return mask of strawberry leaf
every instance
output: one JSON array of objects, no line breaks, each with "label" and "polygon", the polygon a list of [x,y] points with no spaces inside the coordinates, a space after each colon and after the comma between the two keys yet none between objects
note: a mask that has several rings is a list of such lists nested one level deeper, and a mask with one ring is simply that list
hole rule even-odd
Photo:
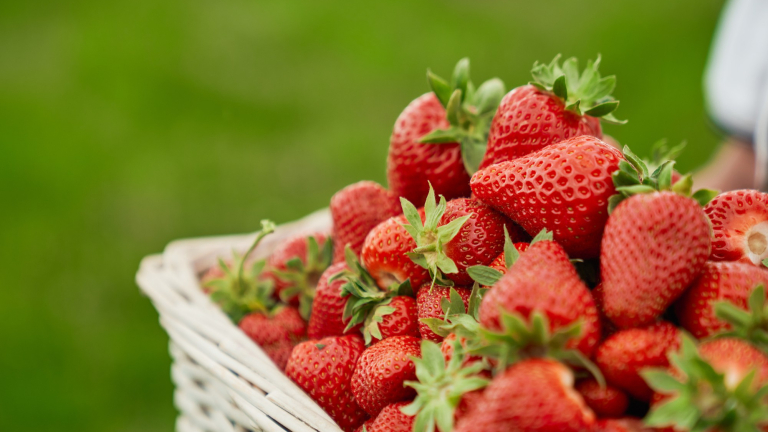
[{"label": "strawberry leaf", "polygon": [[484,286],[493,286],[503,275],[503,273],[493,268],[487,266],[479,265],[475,265],[467,268],[467,274],[476,282]]},{"label": "strawberry leaf", "polygon": [[428,68],[427,73],[427,79],[431,89],[443,106],[446,107],[453,91],[450,85],[443,79],[433,73]]},{"label": "strawberry leaf", "polygon": [[211,299],[220,306],[225,313],[237,324],[244,316],[252,312],[260,312],[269,313],[275,307],[275,302],[272,296],[274,291],[274,284],[272,280],[261,278],[261,274],[265,266],[265,261],[261,260],[254,263],[249,270],[245,268],[245,264],[251,254],[266,235],[275,231],[275,224],[267,220],[261,220],[262,229],[256,235],[255,239],[245,254],[241,256],[233,250],[233,258],[231,267],[222,259],[218,258],[218,265],[224,276],[204,282],[204,286],[210,289]]},{"label": "strawberry leaf", "polygon": [[559,63],[560,57],[559,53],[549,65],[535,63],[531,72],[534,79],[530,84],[544,91],[550,92],[562,100],[568,110],[572,111],[579,115],[588,115],[601,118],[609,122],[621,124],[627,122],[617,120],[612,114],[618,106],[618,102],[611,97],[616,81],[614,76],[600,77],[598,70],[600,59],[599,55],[594,62],[590,60],[583,72],[579,73],[578,60],[574,58],[566,59],[561,68]]},{"label": "strawberry leaf", "polygon": [[451,431],[454,425],[455,411],[463,395],[469,392],[478,390],[488,385],[489,380],[477,375],[487,366],[482,362],[476,362],[465,366],[465,352],[458,338],[453,345],[453,355],[447,363],[438,344],[423,339],[421,346],[421,358],[412,357],[416,370],[417,381],[407,381],[403,384],[416,390],[417,395],[413,402],[400,410],[405,414],[416,417],[414,423],[414,430],[423,431],[433,431],[437,428],[442,431]]}]

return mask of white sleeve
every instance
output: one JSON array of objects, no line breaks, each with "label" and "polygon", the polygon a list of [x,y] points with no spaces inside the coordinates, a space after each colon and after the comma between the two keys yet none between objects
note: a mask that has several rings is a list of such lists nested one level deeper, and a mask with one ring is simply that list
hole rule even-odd
[{"label": "white sleeve", "polygon": [[705,93],[708,112],[717,124],[732,134],[753,140],[758,121],[759,114],[765,103],[764,99],[768,89],[768,0],[731,0],[724,9],[712,46],[705,76]]}]

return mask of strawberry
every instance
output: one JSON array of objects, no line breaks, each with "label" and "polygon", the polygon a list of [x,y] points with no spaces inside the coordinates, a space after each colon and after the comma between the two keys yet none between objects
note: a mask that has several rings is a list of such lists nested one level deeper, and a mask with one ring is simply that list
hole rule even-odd
[{"label": "strawberry", "polygon": [[675,304],[675,311],[681,326],[697,338],[705,338],[732,328],[728,323],[719,319],[715,314],[715,303],[719,301],[725,301],[741,309],[748,310],[748,299],[754,287],[759,284],[768,285],[768,269],[756,267],[750,263],[734,262],[707,262],[702,273],[689,289]]},{"label": "strawberry", "polygon": [[505,217],[488,206],[475,200],[459,198],[446,203],[445,197],[441,196],[439,203],[435,205],[435,192],[431,187],[424,206],[425,218],[423,224],[419,213],[415,206],[406,200],[402,199],[403,212],[409,223],[403,226],[415,241],[417,247],[408,255],[414,262],[428,270],[434,283],[466,285],[473,283],[467,272],[467,268],[476,265],[487,265],[503,250],[505,225],[507,221]]},{"label": "strawberry", "polygon": [[442,318],[444,315],[441,304],[443,299],[450,300],[450,290],[455,290],[460,296],[463,302],[464,306],[460,313],[464,313],[469,302],[472,291],[470,288],[460,287],[453,288],[436,285],[433,287],[426,286],[418,291],[416,300],[418,309],[419,325],[419,331],[422,339],[438,342],[443,340],[443,337],[433,332],[424,320],[431,318]]},{"label": "strawberry", "polygon": [[629,417],[617,419],[600,419],[592,430],[594,432],[652,432],[658,429],[646,427],[640,419]]},{"label": "strawberry", "polygon": [[383,340],[366,349],[359,359],[352,376],[352,391],[358,404],[372,416],[376,416],[386,405],[411,398],[416,394],[412,388],[402,386],[405,381],[416,380],[415,365],[410,357],[421,357],[420,339],[412,336],[395,336]]},{"label": "strawberry", "polygon": [[647,367],[665,367],[669,365],[667,354],[678,349],[680,341],[680,332],[675,326],[667,322],[660,322],[644,328],[636,328],[619,331],[608,338],[598,347],[595,356],[595,361],[610,385],[617,387],[644,401],[649,401],[653,392],[646,384],[640,374],[641,370]]},{"label": "strawberry", "polygon": [[328,282],[331,277],[348,269],[346,262],[332,264],[321,276],[316,289],[312,313],[309,320],[307,334],[310,339],[319,339],[332,336],[340,336],[347,333],[359,333],[359,327],[352,329],[346,330],[347,323],[342,317],[347,300],[341,296],[342,288],[345,282],[339,279]]},{"label": "strawberry", "polygon": [[710,253],[710,230],[707,218],[700,206],[708,201],[713,194],[709,191],[700,191],[691,195],[692,179],[687,175],[673,185],[671,181],[673,162],[667,162],[652,174],[648,172],[647,166],[625,147],[626,161],[620,162],[620,170],[614,176],[618,194],[611,198],[612,213],[606,226],[602,244],[600,265],[601,269],[603,310],[608,318],[620,328],[638,327],[652,323],[679,297],[701,272]]},{"label": "strawberry", "polygon": [[218,266],[210,268],[202,277],[201,284],[204,291],[211,296],[212,301],[218,304],[227,315],[237,324],[248,313],[255,311],[268,312],[276,305],[273,298],[274,286],[272,280],[263,277],[262,273],[266,262],[262,260],[254,263],[249,267],[245,266],[249,256],[265,236],[276,230],[273,222],[266,220],[261,221],[262,229],[258,232],[254,241],[244,255],[233,253],[233,259],[228,263],[219,258]]},{"label": "strawberry", "polygon": [[629,400],[625,392],[618,388],[608,385],[601,386],[595,378],[588,378],[577,381],[575,388],[581,395],[589,407],[601,418],[617,418],[622,416],[626,411],[629,404]]},{"label": "strawberry", "polygon": [[267,268],[270,277],[274,280],[276,293],[282,301],[298,306],[304,319],[309,318],[316,285],[323,271],[330,265],[332,258],[332,242],[327,240],[325,235],[321,233],[317,233],[307,236],[297,236],[286,241],[276,248],[267,260]]},{"label": "strawberry", "polygon": [[410,403],[408,402],[395,402],[384,407],[375,419],[369,420],[355,432],[412,432],[414,428],[415,417],[410,415],[404,414],[402,410]]},{"label": "strawberry", "polygon": [[619,104],[609,96],[615,86],[615,76],[601,78],[597,70],[601,59],[589,61],[583,73],[579,74],[577,58],[570,58],[560,67],[559,55],[548,65],[535,63],[532,72],[535,81],[531,84],[513,89],[502,100],[491,124],[487,150],[479,168],[485,168],[497,163],[516,159],[560,141],[583,135],[602,137],[599,117],[613,123],[618,122],[611,114]]},{"label": "strawberry", "polygon": [[590,292],[579,277],[562,248],[555,242],[544,240],[533,243],[484,297],[479,310],[480,322],[484,327],[492,331],[502,330],[503,314],[514,314],[532,323],[534,315],[541,315],[548,323],[549,331],[565,330],[576,327],[578,336],[568,342],[567,348],[578,349],[585,357],[590,357],[600,338],[600,329],[596,307]]},{"label": "strawberry", "polygon": [[330,202],[330,210],[333,222],[334,263],[343,262],[345,245],[349,245],[356,254],[360,254],[366,236],[376,225],[402,212],[399,202],[394,194],[372,181],[362,181],[346,187],[334,194]]},{"label": "strawberry", "polygon": [[[413,402],[402,410],[405,414],[415,416],[414,430],[432,430],[449,431],[453,429],[455,419],[460,417],[459,407],[464,402],[463,414],[474,405],[483,387],[487,385],[489,381],[483,374],[485,365],[479,362],[465,366],[465,356],[460,343],[454,343],[454,353],[451,359],[446,362],[439,346],[432,342],[423,340],[421,344],[421,359],[414,359],[418,381],[408,381],[404,384],[417,390],[417,395]],[[466,402],[464,396],[471,395]]]},{"label": "strawberry", "polygon": [[526,156],[487,167],[474,174],[470,182],[473,192],[477,198],[500,211],[522,226],[529,234],[534,235],[545,228],[552,231],[555,239],[573,258],[592,258],[598,256],[604,227],[608,218],[608,200],[616,192],[611,177],[618,169],[623,157],[620,151],[594,137],[588,136],[579,136],[548,146]]},{"label": "strawberry", "polygon": [[380,287],[387,287],[410,280],[411,287],[419,287],[429,279],[428,271],[411,260],[407,254],[416,247],[416,243],[403,226],[408,221],[403,214],[386,220],[373,228],[366,238],[360,256],[360,261]]},{"label": "strawberry", "polygon": [[710,259],[717,261],[740,261],[760,266],[763,260],[768,259],[768,194],[753,190],[738,190],[723,193],[715,197],[704,209],[712,224],[713,231],[712,252]]},{"label": "strawberry", "polygon": [[292,307],[282,307],[272,315],[262,312],[255,312],[245,316],[238,324],[239,328],[250,338],[263,349],[266,354],[275,362],[280,369],[285,369],[287,361],[294,346],[306,336],[306,326],[297,309]]},{"label": "strawberry", "polygon": [[467,272],[473,280],[486,288],[491,288],[507,271],[517,260],[522,252],[525,252],[529,247],[533,243],[544,240],[553,240],[552,233],[544,229],[529,242],[514,242],[505,227],[505,237],[504,250],[488,266],[476,265],[468,268]]},{"label": "strawberry", "polygon": [[732,338],[722,338],[704,342],[697,348],[695,343],[689,336],[683,336],[681,351],[670,355],[672,367],[667,369],[647,369],[642,375],[656,392],[651,411],[645,419],[646,425],[684,431],[709,431],[728,432],[765,430],[768,426],[768,404],[764,398],[768,388],[768,357],[745,341]]},{"label": "strawberry", "polygon": [[472,432],[476,431],[491,432],[542,432],[547,431],[570,432],[582,432],[588,430],[595,422],[595,415],[586,405],[581,397],[573,388],[574,376],[571,370],[562,364],[549,359],[528,359],[515,364],[501,374],[496,376],[485,390],[481,401],[477,402],[469,412],[459,420],[454,432]]},{"label": "strawberry", "polygon": [[346,331],[360,325],[366,345],[374,341],[402,335],[419,336],[418,310],[416,301],[412,297],[413,293],[408,280],[400,285],[394,285],[382,290],[367,270],[360,264],[350,247],[346,248],[346,269],[330,278],[330,282],[334,283],[338,280],[342,281],[340,294],[346,303],[341,317],[347,324]]},{"label": "strawberry", "polygon": [[469,196],[470,190],[468,186],[469,174],[476,170],[485,149],[490,121],[505,90],[502,82],[497,79],[488,80],[476,90],[469,80],[469,61],[463,58],[457,64],[450,84],[430,72],[427,79],[433,91],[418,98],[409,104],[397,119],[391,136],[387,164],[387,177],[390,190],[396,195],[413,202],[422,203],[427,196],[430,182],[438,193],[450,199]]},{"label": "strawberry", "polygon": [[306,392],[343,430],[349,432],[354,430],[368,418],[368,414],[357,405],[351,390],[351,377],[358,359],[364,350],[363,340],[358,335],[346,335],[307,341],[296,346],[290,355],[285,372],[287,376]]}]

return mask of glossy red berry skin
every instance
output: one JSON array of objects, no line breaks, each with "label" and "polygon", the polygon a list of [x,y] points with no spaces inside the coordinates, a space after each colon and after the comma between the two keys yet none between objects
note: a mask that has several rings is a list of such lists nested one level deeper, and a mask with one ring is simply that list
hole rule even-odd
[{"label": "glossy red berry skin", "polygon": [[446,287],[435,284],[433,288],[429,282],[418,291],[417,298],[420,338],[440,343],[444,338],[436,334],[430,329],[428,325],[420,320],[430,318],[444,318],[444,313],[441,306],[442,299],[450,299],[450,290],[453,289],[460,295],[464,303],[465,310],[468,305],[472,289],[465,287]]},{"label": "glossy red berry skin", "polygon": [[603,297],[603,309],[607,317],[620,328],[638,327],[653,323],[691,284],[701,272],[710,253],[710,232],[709,223],[699,204],[692,199],[670,192],[655,192],[650,194],[635,195],[622,202],[616,207],[607,223],[603,240],[600,260]]},{"label": "glossy red berry skin", "polygon": [[[416,300],[411,297],[405,296],[395,296],[387,306],[395,308],[395,311],[390,314],[384,316],[382,322],[378,325],[383,339],[398,336],[406,336],[419,337],[418,309]],[[374,343],[378,340],[374,337],[373,339]]]},{"label": "glossy red berry skin", "polygon": [[601,239],[608,216],[608,200],[615,192],[612,177],[623,157],[618,150],[594,137],[580,136],[547,147],[523,157],[487,167],[474,174],[471,180],[471,187],[476,198],[504,213],[534,237],[544,228],[553,232],[554,240],[561,244],[571,258],[593,258],[599,256]]},{"label": "glossy red berry skin", "polygon": [[422,144],[417,141],[435,129],[447,129],[450,125],[447,119],[445,110],[433,93],[428,93],[412,101],[400,115],[396,121],[391,137],[387,163],[387,177],[389,188],[396,196],[403,197],[417,205],[425,201],[429,191],[430,182],[438,196],[442,195],[449,199],[470,196],[469,177],[463,162],[459,143],[433,144]]},{"label": "glossy red berry skin", "polygon": [[383,340],[366,349],[360,357],[352,377],[352,391],[358,404],[374,418],[387,405],[395,402],[407,400],[415,396],[415,391],[409,387],[404,387],[403,382],[416,380],[415,369],[411,356],[421,357],[420,338],[409,336],[395,336]]},{"label": "glossy red berry skin", "polygon": [[360,254],[365,239],[370,230],[383,221],[402,213],[400,202],[394,194],[373,181],[362,181],[343,188],[332,197],[330,203],[330,210],[333,223],[334,257],[333,263],[343,262],[345,258],[344,251],[348,244],[356,255]]},{"label": "glossy red berry skin", "polygon": [[582,327],[582,335],[570,341],[567,346],[579,350],[587,357],[591,356],[600,338],[600,325],[595,302],[589,290],[581,280],[562,248],[557,243],[550,241],[540,241],[533,244],[524,252],[513,266],[485,295],[479,309],[480,323],[487,328],[497,331],[501,330],[501,311],[514,312],[528,319],[535,310],[547,316],[551,331],[567,327],[580,319]]},{"label": "glossy red berry skin", "polygon": [[310,316],[307,332],[309,339],[320,339],[326,337],[342,335],[346,333],[353,334],[359,332],[359,325],[345,333],[346,323],[342,318],[347,299],[341,296],[341,287],[346,283],[342,280],[338,279],[328,284],[328,279],[332,276],[348,268],[345,262],[341,262],[332,265],[323,273],[316,288],[312,314]]},{"label": "glossy red berry skin", "polygon": [[[365,423],[365,432],[412,432],[414,427],[415,417],[402,413],[401,409],[411,403],[411,401],[399,402],[390,404],[383,408],[376,418]],[[363,432],[362,426],[355,432]]]},{"label": "glossy red berry skin", "polygon": [[760,283],[768,288],[768,269],[755,266],[750,263],[736,262],[707,262],[702,273],[685,293],[675,304],[675,311],[681,326],[691,333],[694,337],[702,339],[730,329],[730,325],[715,316],[714,304],[719,301],[726,301],[748,311],[748,299],[753,289]]},{"label": "glossy red berry skin", "polygon": [[595,362],[602,372],[607,382],[611,385],[622,389],[640,400],[649,401],[653,393],[639,373],[644,369],[650,367],[665,367],[669,365],[668,353],[676,351],[680,345],[680,332],[675,326],[668,322],[660,322],[647,327],[628,329],[619,331],[608,338],[598,347],[595,356]]},{"label": "glossy red berry skin", "polygon": [[578,136],[586,135],[602,138],[602,134],[599,119],[587,116],[580,116],[566,109],[562,101],[552,94],[538,89],[530,84],[512,90],[502,99],[491,125],[486,153],[480,167],[484,168],[494,164],[519,158],[552,144]]},{"label": "glossy red berry skin", "polygon": [[[409,233],[401,226],[408,221],[401,215],[389,219],[379,224],[373,228],[366,238],[360,256],[361,262],[381,288],[386,288],[395,283],[402,283],[408,278],[411,282],[411,286],[415,289],[430,279],[427,270],[413,262],[407,254],[416,248],[416,243]],[[421,210],[422,219],[423,221],[423,210]]]},{"label": "glossy red berry skin", "polygon": [[306,326],[295,308],[286,307],[272,318],[260,312],[256,312],[245,316],[238,324],[239,328],[250,338],[263,349],[266,354],[281,369],[285,369],[291,351],[295,344],[302,340],[306,333]]},{"label": "glossy red berry skin", "polygon": [[626,393],[619,388],[608,385],[601,387],[599,383],[593,378],[581,379],[576,383],[575,388],[582,396],[585,402],[595,413],[599,418],[617,418],[623,416],[627,409],[629,404],[629,399]]},{"label": "glossy red berry skin", "polygon": [[476,265],[488,265],[497,255],[503,251],[504,241],[504,226],[509,222],[506,217],[489,206],[476,200],[460,198],[447,202],[446,209],[439,225],[445,225],[456,219],[466,216],[470,216],[468,220],[464,223],[456,236],[444,245],[444,253],[455,262],[458,272],[444,275],[458,285],[471,285],[473,281],[466,271],[467,268]]},{"label": "glossy red berry skin", "polygon": [[763,260],[768,258],[768,194],[754,190],[738,190],[721,193],[705,206],[705,212],[711,221],[713,233],[711,260],[716,261],[740,261],[760,266]]},{"label": "glossy red berry skin", "polygon": [[346,432],[352,432],[370,416],[358,406],[351,391],[351,378],[356,364],[359,357],[365,349],[362,338],[357,335],[347,335],[307,341],[296,346],[292,352],[286,368],[286,375],[294,381],[300,387]]},{"label": "glossy red berry skin", "polygon": [[496,376],[485,390],[482,399],[460,419],[454,432],[507,432],[511,431],[530,432],[544,431],[575,432],[589,431],[595,421],[595,415],[586,405],[581,397],[573,388],[573,373],[565,366],[553,360],[545,359],[528,359],[515,364],[502,373]]}]

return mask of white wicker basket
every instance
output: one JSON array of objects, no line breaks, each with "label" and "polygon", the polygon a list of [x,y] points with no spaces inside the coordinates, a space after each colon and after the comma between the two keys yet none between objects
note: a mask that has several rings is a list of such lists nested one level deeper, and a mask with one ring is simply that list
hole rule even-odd
[{"label": "white wicker basket", "polygon": [[[312,400],[274,365],[264,352],[233,324],[229,319],[200,289],[199,276],[206,269],[214,265],[218,256],[231,256],[232,249],[243,253],[253,241],[255,235],[244,235],[175,241],[166,247],[164,254],[146,257],[142,262],[137,275],[137,283],[158,310],[160,323],[170,336],[170,353],[173,359],[171,377],[176,386],[174,402],[180,413],[176,425],[178,431],[254,431],[333,432],[342,430]],[[254,252],[254,257],[263,258],[281,241],[298,233],[330,232],[331,223],[328,211],[322,210],[296,222],[279,226],[275,233],[267,236]]]}]

